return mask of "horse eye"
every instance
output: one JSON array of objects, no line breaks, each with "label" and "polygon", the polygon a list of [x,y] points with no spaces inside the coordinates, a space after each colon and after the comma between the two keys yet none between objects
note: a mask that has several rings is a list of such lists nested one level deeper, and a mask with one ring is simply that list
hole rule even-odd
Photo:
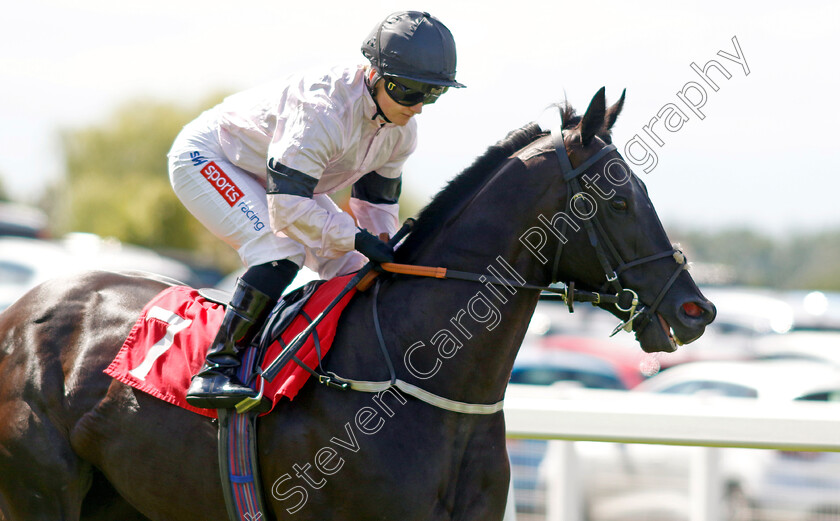
[{"label": "horse eye", "polygon": [[627,200],[620,198],[613,198],[610,204],[613,209],[620,212],[624,212],[628,210]]}]

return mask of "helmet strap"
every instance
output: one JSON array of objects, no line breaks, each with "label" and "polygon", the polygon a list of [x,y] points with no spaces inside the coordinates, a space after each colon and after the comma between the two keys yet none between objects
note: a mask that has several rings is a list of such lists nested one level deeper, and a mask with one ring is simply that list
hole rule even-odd
[{"label": "helmet strap", "polygon": [[370,71],[365,78],[365,82],[368,90],[373,100],[377,110],[372,119],[374,119],[378,116],[380,116],[388,123],[392,122],[386,117],[379,104],[376,97],[375,86],[383,78],[375,66],[371,66]]}]

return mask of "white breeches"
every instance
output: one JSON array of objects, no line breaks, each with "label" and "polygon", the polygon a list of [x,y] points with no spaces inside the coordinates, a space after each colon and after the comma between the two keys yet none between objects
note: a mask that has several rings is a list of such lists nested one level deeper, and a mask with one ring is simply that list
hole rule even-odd
[{"label": "white breeches", "polygon": [[[169,154],[169,171],[171,183],[176,194],[188,210],[209,230],[237,251],[243,263],[248,267],[276,260],[288,259],[300,266],[305,265],[326,279],[356,271],[365,264],[366,258],[355,250],[337,258],[320,257],[298,242],[284,235],[272,233],[269,223],[269,212],[265,188],[255,177],[227,160],[220,147],[211,126],[200,119],[187,126],[179,135]],[[331,213],[343,212],[326,194],[312,197],[317,204]]]}]

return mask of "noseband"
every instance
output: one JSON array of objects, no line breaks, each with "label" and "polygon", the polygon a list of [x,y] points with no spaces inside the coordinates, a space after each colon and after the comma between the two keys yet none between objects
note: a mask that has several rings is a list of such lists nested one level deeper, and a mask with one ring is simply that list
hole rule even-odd
[{"label": "noseband", "polygon": [[[665,295],[675,282],[680,273],[688,267],[684,254],[680,249],[676,248],[627,262],[622,257],[607,234],[597,215],[593,214],[590,218],[582,219],[591,245],[594,249],[606,279],[597,295],[609,290],[615,291],[614,304],[618,310],[628,314],[628,319],[617,326],[611,336],[623,329],[628,332],[633,329],[634,320],[639,319],[637,331],[641,331],[654,316]],[[671,257],[679,264],[650,306],[640,302],[637,293],[632,289],[623,287],[619,279],[621,273],[633,267],[667,257]],[[570,211],[578,198],[584,198],[584,193],[578,177],[615,150],[615,145],[608,144],[576,168],[572,167],[561,130],[551,132],[552,143],[560,164],[561,172],[569,189],[568,203]],[[558,282],[557,277],[564,240],[559,240],[552,271],[552,283]],[[573,312],[574,292],[574,282],[567,284],[567,293],[562,297]],[[561,237],[565,237],[567,223],[564,219]],[[614,268],[610,258],[614,259],[617,263]],[[600,300],[592,303],[599,304]]]}]

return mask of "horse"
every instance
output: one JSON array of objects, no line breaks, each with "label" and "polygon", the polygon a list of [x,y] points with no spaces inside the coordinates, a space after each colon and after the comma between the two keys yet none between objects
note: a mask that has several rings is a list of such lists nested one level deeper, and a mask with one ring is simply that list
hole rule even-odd
[{"label": "horse", "polygon": [[[699,338],[716,313],[713,304],[703,296],[668,239],[641,180],[632,173],[612,144],[611,131],[625,98],[608,107],[602,87],[581,117],[568,103],[562,108],[562,130],[549,133],[533,123],[511,132],[455,178],[422,210],[413,231],[396,251],[397,263],[445,267],[483,275],[475,280],[444,280],[382,273],[377,290],[356,294],[341,317],[333,346],[323,363],[331,371],[352,379],[381,380],[389,377],[371,309],[378,310],[380,335],[399,378],[449,400],[490,405],[502,400],[519,346],[543,288],[561,280],[580,291],[598,292],[610,287],[626,297],[620,305],[592,302],[621,319],[645,351],[668,351]],[[106,520],[185,521],[226,518],[216,453],[216,421],[177,407],[118,382],[102,373],[117,353],[144,305],[173,282],[133,273],[91,272],[42,284],[0,314],[0,510],[4,521]],[[270,518],[308,520],[502,520],[510,476],[503,412],[467,414],[445,410],[393,390],[372,393],[334,390],[310,381],[293,401],[284,400],[258,422],[258,460]]]}]

